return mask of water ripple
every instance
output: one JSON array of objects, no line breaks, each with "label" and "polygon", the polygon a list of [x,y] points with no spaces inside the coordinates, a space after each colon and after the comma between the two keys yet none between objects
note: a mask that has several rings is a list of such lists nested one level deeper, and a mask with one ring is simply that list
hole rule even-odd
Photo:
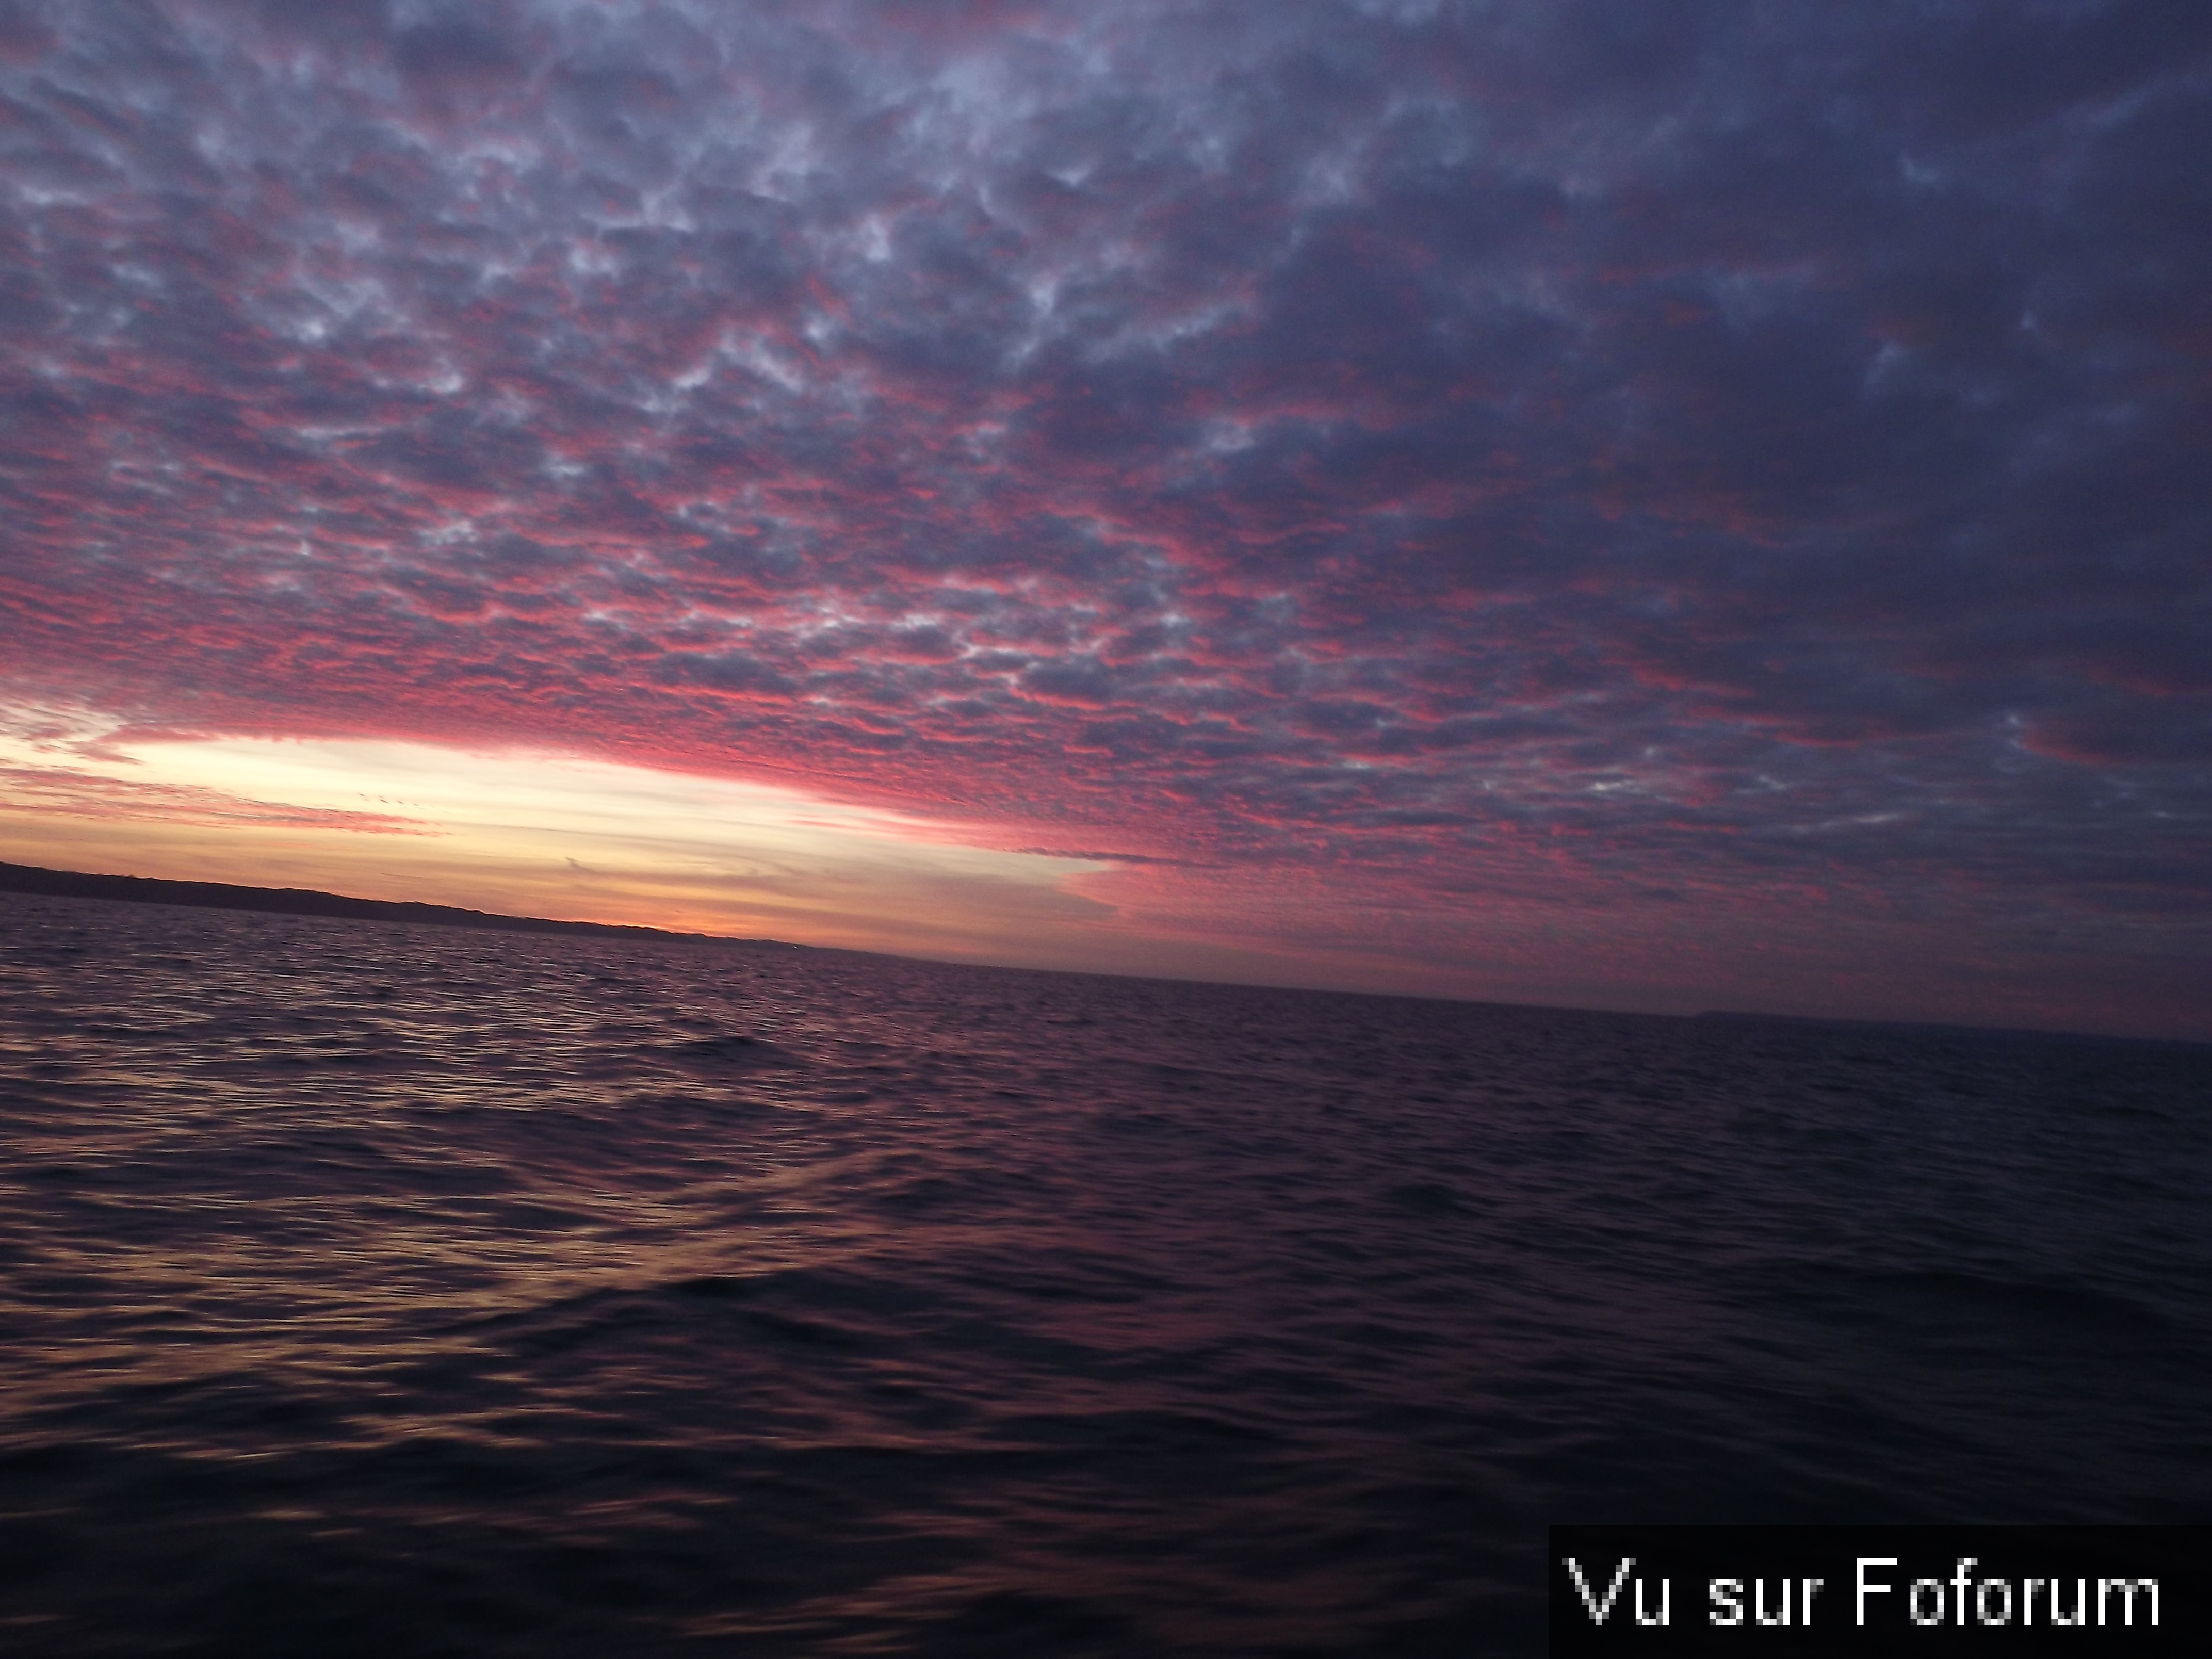
[{"label": "water ripple", "polygon": [[1694,1022],[1032,974],[694,943],[511,935],[7,896],[0,919],[0,1623],[10,1653],[1530,1654],[1543,1642],[1535,1556],[1549,1520],[2195,1519],[2211,1482],[2212,1066],[2204,1051]]}]

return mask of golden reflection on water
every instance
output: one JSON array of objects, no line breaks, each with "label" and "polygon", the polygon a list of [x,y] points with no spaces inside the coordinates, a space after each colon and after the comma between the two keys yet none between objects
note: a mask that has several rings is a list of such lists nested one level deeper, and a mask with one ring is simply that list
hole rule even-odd
[{"label": "golden reflection on water", "polygon": [[2205,1487],[2201,1352],[2212,1322],[2205,1057],[2191,1052],[1906,1038],[1020,973],[706,945],[531,937],[0,897],[0,1547],[16,1550],[0,1619],[59,1621],[86,1650],[135,1651],[181,1631],[216,1651],[250,1652],[276,1605],[255,1563],[307,1589],[281,1617],[290,1651],[434,1651],[458,1630],[533,1651],[638,1652],[677,1632],[739,1635],[766,1653],[915,1650],[926,1629],[975,1650],[1263,1652],[1293,1630],[1321,1652],[1463,1650],[1471,1632],[1541,1627],[1531,1546],[1548,1516],[1641,1508],[1686,1520],[2015,1513],[2055,1518],[2180,1511]]}]

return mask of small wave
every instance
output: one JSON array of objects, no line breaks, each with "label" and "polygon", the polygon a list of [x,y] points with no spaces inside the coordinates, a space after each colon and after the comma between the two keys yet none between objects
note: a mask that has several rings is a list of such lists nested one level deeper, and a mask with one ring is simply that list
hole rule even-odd
[{"label": "small wave", "polygon": [[2014,1325],[2049,1338],[2069,1332],[2078,1337],[2153,1337],[2170,1334],[2170,1323],[2161,1314],[2114,1290],[2056,1280],[1942,1268],[1874,1270],[1839,1267],[1831,1264],[1776,1264],[1759,1273],[1770,1297],[1802,1310],[1850,1322],[1931,1324],[1950,1328]]},{"label": "small wave", "polygon": [[691,1066],[720,1070],[794,1067],[799,1063],[797,1057],[786,1048],[764,1039],[745,1034],[727,1034],[675,1043],[659,1051],[667,1057]]},{"label": "small wave", "polygon": [[1466,1194],[1454,1186],[1435,1182],[1416,1182],[1392,1186],[1384,1195],[1393,1206],[1419,1213],[1441,1214],[1466,1212],[1473,1208]]}]

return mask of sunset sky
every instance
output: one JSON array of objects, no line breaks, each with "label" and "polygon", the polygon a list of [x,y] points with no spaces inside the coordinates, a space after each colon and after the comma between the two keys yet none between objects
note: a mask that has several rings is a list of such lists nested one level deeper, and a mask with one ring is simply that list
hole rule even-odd
[{"label": "sunset sky", "polygon": [[108,872],[250,882],[996,962],[1678,1012],[1712,1006],[2212,1037],[2212,9],[2197,0],[1656,5],[1647,0],[1206,3],[5,3],[0,46],[0,860]]}]

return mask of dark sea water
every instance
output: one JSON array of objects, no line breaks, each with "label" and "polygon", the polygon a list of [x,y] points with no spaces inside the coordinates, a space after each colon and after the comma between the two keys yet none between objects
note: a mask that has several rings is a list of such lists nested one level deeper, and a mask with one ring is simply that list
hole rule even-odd
[{"label": "dark sea water", "polygon": [[2212,1508],[2212,1050],[1656,1018],[957,968],[827,951],[538,936],[0,896],[0,1653],[46,1655],[1467,1655],[1540,1652],[1547,1522],[2203,1521]]}]

